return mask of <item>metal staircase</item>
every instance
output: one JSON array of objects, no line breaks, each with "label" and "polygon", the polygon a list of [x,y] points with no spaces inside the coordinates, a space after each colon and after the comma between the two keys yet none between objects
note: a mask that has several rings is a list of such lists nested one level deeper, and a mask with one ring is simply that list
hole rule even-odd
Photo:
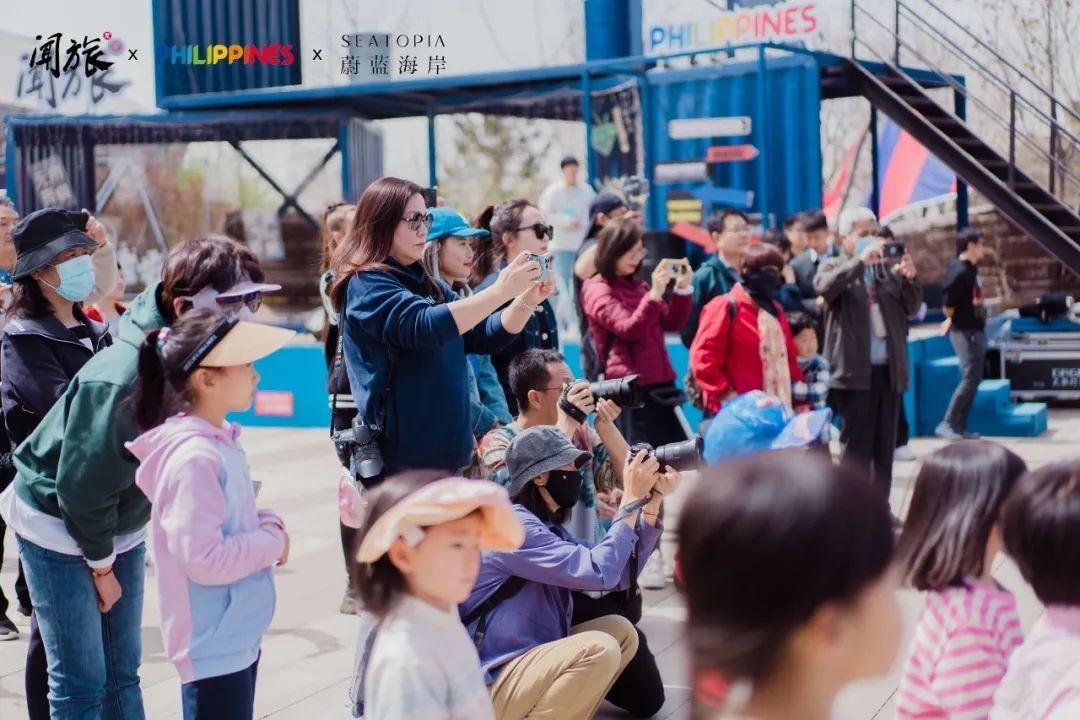
[{"label": "metal staircase", "polygon": [[[1080,216],[1072,205],[1080,194],[1080,177],[1068,159],[1080,150],[1080,141],[1062,122],[1061,114],[1076,126],[1080,117],[1069,107],[930,0],[918,0],[918,10],[911,3],[895,0],[892,27],[852,0],[852,52],[846,68],[850,79],[876,108],[888,116],[1076,275],[1080,273]],[[931,97],[924,88],[899,67],[901,50],[911,54],[987,118],[1006,130],[1007,151],[999,151],[972,130],[969,124]],[[903,21],[980,79],[983,95],[977,95],[963,80],[942,70],[902,35]],[[887,58],[880,53],[884,37],[890,38],[894,56]],[[856,58],[857,45],[865,49],[876,58],[870,62]],[[859,25],[869,23],[871,36],[857,34]],[[954,38],[959,37],[976,50],[969,51]],[[989,62],[975,58],[973,51],[989,57]],[[1000,106],[1007,96],[1008,107],[1004,112]],[[1035,131],[1021,129],[1034,123]],[[988,66],[996,60],[997,70]]]}]

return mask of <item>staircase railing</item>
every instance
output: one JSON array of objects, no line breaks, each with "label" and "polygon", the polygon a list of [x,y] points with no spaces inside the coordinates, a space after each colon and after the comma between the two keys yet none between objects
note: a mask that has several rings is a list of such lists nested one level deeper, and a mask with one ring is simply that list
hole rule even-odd
[{"label": "staircase railing", "polygon": [[[1048,193],[1075,210],[1077,197],[1080,192],[1080,178],[1069,161],[1080,153],[1080,139],[1061,122],[1065,118],[1080,126],[1080,115],[1043,85],[931,0],[918,0],[919,10],[903,0],[894,0],[890,26],[856,0],[851,1],[851,55],[853,60],[860,45],[878,59],[900,67],[901,50],[909,53],[1007,133],[1009,171],[1009,184],[1013,184],[1013,171],[1018,168],[1017,147],[1018,142],[1031,151],[1041,167],[1029,174],[1038,177],[1045,174]],[[915,39],[910,31],[904,37],[902,21],[933,40],[937,47],[947,52],[950,62],[956,62],[1009,99],[1007,113],[972,92],[972,88],[941,68],[913,43]],[[892,57],[886,57],[876,45],[858,33],[863,17],[892,39]],[[1013,76],[1004,77],[957,42],[956,35],[971,41],[976,51],[989,55]],[[1021,117],[1033,118],[1042,132],[1025,133],[1021,126]],[[943,27],[950,28],[952,34],[944,31]]]}]

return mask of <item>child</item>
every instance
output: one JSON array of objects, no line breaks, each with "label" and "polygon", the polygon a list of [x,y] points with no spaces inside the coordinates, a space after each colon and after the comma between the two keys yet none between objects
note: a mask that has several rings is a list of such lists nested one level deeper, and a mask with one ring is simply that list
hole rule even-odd
[{"label": "child", "polygon": [[908,583],[927,593],[926,604],[918,622],[899,686],[898,718],[986,718],[1012,652],[1023,639],[1014,595],[995,582],[990,572],[1001,545],[1000,517],[1003,504],[1026,467],[1020,458],[1000,445],[986,440],[953,443],[928,456],[918,474],[905,526],[899,541],[899,554]]},{"label": "child", "polygon": [[1046,465],[1022,477],[1003,509],[1002,528],[1005,548],[1046,609],[1022,645],[1013,655],[1000,688],[994,698],[991,720],[1074,720],[1080,717],[1080,581],[1076,572],[1080,564],[1080,460],[1075,458]]},{"label": "child", "polygon": [[790,315],[791,333],[796,347],[798,364],[803,373],[804,380],[792,382],[792,405],[797,409],[819,410],[827,407],[827,399],[830,383],[830,370],[827,360],[818,353],[818,342],[814,320],[808,315],[800,313]]},{"label": "child", "polygon": [[479,573],[481,550],[509,551],[520,547],[525,531],[514,515],[506,490],[492,482],[443,477],[439,474],[426,471],[403,474],[389,479],[368,495],[365,521],[359,535],[363,538],[357,554],[361,601],[365,611],[375,617],[377,625],[363,642],[354,692],[363,704],[354,710],[354,717],[482,720],[494,718],[491,700],[483,679],[476,650],[459,618],[458,604],[467,599]]},{"label": "child", "polygon": [[228,717],[232,720],[249,720],[253,714],[255,678],[262,636],[273,617],[275,597],[271,566],[286,563],[290,544],[283,521],[271,511],[255,509],[256,490],[238,440],[239,426],[226,422],[227,413],[244,411],[251,406],[259,377],[250,363],[279,349],[295,334],[290,331],[243,321],[208,310],[193,310],[179,318],[172,327],[149,333],[140,350],[134,415],[143,434],[126,446],[140,462],[135,482],[152,503],[151,526],[165,652],[179,670],[184,720]]},{"label": "child", "polygon": [[892,567],[893,539],[890,514],[885,497],[863,477],[820,456],[797,452],[763,454],[709,471],[708,481],[697,483],[683,507],[679,525],[680,575],[685,585],[693,679],[695,718],[754,718],[758,720],[828,720],[835,695],[848,681],[886,673],[893,661],[900,641],[900,613],[896,597],[899,575]]}]

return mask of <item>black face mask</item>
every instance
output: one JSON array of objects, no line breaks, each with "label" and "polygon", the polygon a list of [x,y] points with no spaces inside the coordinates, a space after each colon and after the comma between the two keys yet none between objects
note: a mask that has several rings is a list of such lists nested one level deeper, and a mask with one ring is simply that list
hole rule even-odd
[{"label": "black face mask", "polygon": [[747,273],[743,278],[743,283],[751,294],[759,295],[763,297],[774,298],[783,284],[783,280],[779,273],[762,270],[757,270]]},{"label": "black face mask", "polygon": [[574,507],[579,499],[582,485],[582,476],[580,471],[576,470],[572,471],[553,470],[548,472],[547,492],[560,508],[569,509]]}]

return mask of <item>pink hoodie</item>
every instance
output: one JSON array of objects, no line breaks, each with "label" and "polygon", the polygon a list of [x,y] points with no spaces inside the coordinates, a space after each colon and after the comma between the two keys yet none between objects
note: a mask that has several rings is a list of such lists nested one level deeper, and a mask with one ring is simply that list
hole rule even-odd
[{"label": "pink hoodie", "polygon": [[284,523],[274,512],[256,509],[254,488],[243,451],[237,442],[240,426],[230,423],[221,429],[197,417],[179,415],[125,445],[140,462],[135,481],[151,502],[152,555],[156,569],[165,650],[185,683],[235,672],[249,667],[258,657],[262,636],[274,615],[275,595],[271,568],[285,548]]}]

